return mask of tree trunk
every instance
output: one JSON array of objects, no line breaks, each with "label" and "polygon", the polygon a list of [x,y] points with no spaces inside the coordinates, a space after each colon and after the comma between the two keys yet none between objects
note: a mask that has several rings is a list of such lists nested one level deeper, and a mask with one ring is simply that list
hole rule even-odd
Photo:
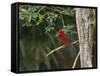
[{"label": "tree trunk", "polygon": [[78,34],[79,38],[80,48],[80,58],[81,68],[93,67],[92,66],[92,54],[93,40],[93,20],[91,16],[92,10],[93,9],[87,8],[76,8],[76,21]]}]

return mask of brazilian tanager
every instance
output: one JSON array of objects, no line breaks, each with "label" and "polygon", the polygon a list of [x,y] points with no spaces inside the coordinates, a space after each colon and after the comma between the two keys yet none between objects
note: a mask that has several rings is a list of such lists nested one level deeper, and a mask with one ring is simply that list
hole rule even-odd
[{"label": "brazilian tanager", "polygon": [[[72,42],[71,38],[69,34],[65,34],[65,32],[61,30],[59,32],[58,30],[58,35],[61,41],[64,45],[71,45],[73,41]],[[76,45],[80,45],[78,44],[73,44]]]}]

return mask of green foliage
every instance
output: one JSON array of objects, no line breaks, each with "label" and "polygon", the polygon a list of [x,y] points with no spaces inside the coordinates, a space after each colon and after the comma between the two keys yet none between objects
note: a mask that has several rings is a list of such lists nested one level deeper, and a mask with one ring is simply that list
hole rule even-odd
[{"label": "green foliage", "polygon": [[[57,51],[57,52],[53,54],[49,57],[46,56],[48,52],[49,52],[54,49],[62,45],[62,44],[56,36],[57,32],[57,30],[62,29],[67,33],[68,33],[74,36],[74,35],[77,36],[77,34],[75,22],[75,13],[73,9],[74,8],[60,7],[47,6],[27,5],[20,5],[19,8],[19,24],[20,38],[19,42],[20,46],[20,55],[21,53],[20,60],[20,69],[21,71],[26,70],[37,70],[54,69],[64,69],[66,65],[66,68],[72,66],[73,58],[74,58],[76,53],[78,49],[76,46],[69,46],[71,48],[69,49],[66,47],[62,49],[59,49],[63,51]],[[74,50],[74,52],[69,52],[72,50]],[[76,40],[78,39],[74,39],[74,41]],[[65,54],[67,53],[68,55]]]}]

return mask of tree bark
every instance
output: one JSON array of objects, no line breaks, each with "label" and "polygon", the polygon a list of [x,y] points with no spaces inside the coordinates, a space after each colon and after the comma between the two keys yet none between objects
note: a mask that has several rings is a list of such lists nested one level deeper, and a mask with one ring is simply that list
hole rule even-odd
[{"label": "tree bark", "polygon": [[80,46],[80,58],[81,68],[93,67],[92,66],[92,54],[93,40],[93,20],[91,16],[92,9],[88,8],[76,8],[76,21],[78,34]]}]

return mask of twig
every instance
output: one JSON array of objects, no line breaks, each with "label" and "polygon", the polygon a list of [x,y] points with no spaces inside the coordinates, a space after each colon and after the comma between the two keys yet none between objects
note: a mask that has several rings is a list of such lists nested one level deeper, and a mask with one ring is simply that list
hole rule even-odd
[{"label": "twig", "polygon": [[[63,45],[49,52],[46,56],[48,56],[60,49],[65,47],[67,45]],[[80,41],[78,40],[74,41],[71,45],[75,44]]]},{"label": "twig", "polygon": [[46,56],[48,56],[58,50],[65,47],[65,45],[63,45],[49,52]]},{"label": "twig", "polygon": [[42,7],[38,10],[38,13],[46,7],[47,6],[44,6]]},{"label": "twig", "polygon": [[65,25],[64,20],[62,15],[61,12],[60,13],[62,20],[63,28]]},{"label": "twig", "polygon": [[55,8],[60,14],[63,26],[64,28],[65,25],[63,17],[61,12],[59,12],[61,11],[57,9],[57,8]]},{"label": "twig", "polygon": [[80,54],[80,51],[79,51],[74,61],[72,68],[75,68],[76,63]]}]

